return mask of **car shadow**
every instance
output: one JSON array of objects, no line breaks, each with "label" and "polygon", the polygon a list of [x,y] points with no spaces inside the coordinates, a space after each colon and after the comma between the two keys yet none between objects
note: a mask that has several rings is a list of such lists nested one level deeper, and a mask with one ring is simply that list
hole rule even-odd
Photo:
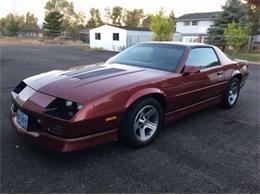
[{"label": "car shadow", "polygon": [[192,131],[195,129],[190,129],[184,128],[185,123],[193,123],[199,120],[204,119],[208,115],[217,112],[221,111],[218,105],[216,105],[188,115],[181,118],[169,124],[164,126],[164,127],[154,141],[154,142],[144,148],[138,149],[124,144],[118,141],[99,145],[93,147],[72,152],[58,152],[47,149],[41,146],[35,144],[26,140],[28,142],[24,143],[28,146],[26,148],[35,154],[39,154],[43,157],[47,159],[52,159],[53,161],[65,163],[65,162],[78,161],[90,159],[104,159],[108,154],[111,159],[111,155],[115,157],[119,155],[132,153],[137,151],[151,147],[156,147],[156,144],[161,144],[161,140],[162,140],[166,137],[170,137],[177,132],[184,131],[182,130],[188,131]]}]

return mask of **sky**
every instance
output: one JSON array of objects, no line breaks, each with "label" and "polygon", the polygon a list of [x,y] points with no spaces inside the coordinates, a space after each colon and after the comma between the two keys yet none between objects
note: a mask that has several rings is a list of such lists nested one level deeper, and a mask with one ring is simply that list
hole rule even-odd
[{"label": "sky", "polygon": [[[104,13],[104,8],[107,7],[120,6],[126,8],[126,9],[143,8],[145,13],[157,13],[162,7],[168,14],[172,9],[176,17],[178,17],[186,13],[204,12],[217,11],[221,11],[221,6],[225,4],[226,0],[67,0],[73,2],[75,7],[76,11],[80,11],[85,12],[87,17],[89,16],[88,14],[90,7],[99,8],[102,13]],[[29,12],[33,13],[38,19],[38,24],[42,24],[44,17],[44,6],[48,0],[0,0],[0,17],[4,17],[7,13],[15,13],[20,15]]]}]

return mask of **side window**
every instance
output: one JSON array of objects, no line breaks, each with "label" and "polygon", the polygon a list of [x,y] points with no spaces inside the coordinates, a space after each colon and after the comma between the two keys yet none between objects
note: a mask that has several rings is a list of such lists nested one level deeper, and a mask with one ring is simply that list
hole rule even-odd
[{"label": "side window", "polygon": [[200,68],[201,69],[219,65],[219,62],[215,52],[214,52],[213,48],[195,48],[191,50],[186,62],[186,65],[189,66],[196,66]]},{"label": "side window", "polygon": [[190,21],[184,21],[184,26],[190,26]]},{"label": "side window", "polygon": [[101,40],[101,34],[99,33],[95,33],[95,40]]},{"label": "side window", "polygon": [[192,26],[194,26],[198,25],[198,21],[192,21]]},{"label": "side window", "polygon": [[119,33],[113,33],[113,40],[115,41],[119,41]]}]

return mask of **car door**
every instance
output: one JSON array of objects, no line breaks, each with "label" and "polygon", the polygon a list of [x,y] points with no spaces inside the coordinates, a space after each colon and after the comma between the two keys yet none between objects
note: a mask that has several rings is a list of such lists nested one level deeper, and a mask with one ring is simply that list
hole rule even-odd
[{"label": "car door", "polygon": [[217,55],[213,47],[198,47],[196,48],[192,48],[188,58],[187,59],[185,65],[188,66],[195,66],[199,67],[200,71],[198,74],[203,78],[204,82],[203,83],[203,87],[199,90],[201,91],[199,101],[201,101],[218,96],[222,92],[226,82],[225,81],[225,73]]},{"label": "car door", "polygon": [[[211,47],[194,47],[196,48],[191,48],[191,50],[186,61],[185,66],[194,66],[199,67],[200,71],[196,73],[186,74],[179,74],[178,78],[174,78],[172,82],[173,87],[172,89],[172,93],[171,110],[174,111],[184,108],[205,100],[209,99],[218,95],[221,91],[224,85],[220,85],[224,80],[224,73],[218,58],[213,48]],[[175,85],[176,82],[179,85]]]}]

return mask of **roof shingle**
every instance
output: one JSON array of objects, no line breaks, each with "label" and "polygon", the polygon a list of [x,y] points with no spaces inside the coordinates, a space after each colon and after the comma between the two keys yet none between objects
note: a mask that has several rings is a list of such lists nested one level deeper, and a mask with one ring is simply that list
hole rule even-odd
[{"label": "roof shingle", "polygon": [[181,16],[178,19],[177,17],[177,21],[192,20],[214,20],[215,17],[220,13],[222,12],[202,12],[200,13],[193,13],[185,14]]}]

